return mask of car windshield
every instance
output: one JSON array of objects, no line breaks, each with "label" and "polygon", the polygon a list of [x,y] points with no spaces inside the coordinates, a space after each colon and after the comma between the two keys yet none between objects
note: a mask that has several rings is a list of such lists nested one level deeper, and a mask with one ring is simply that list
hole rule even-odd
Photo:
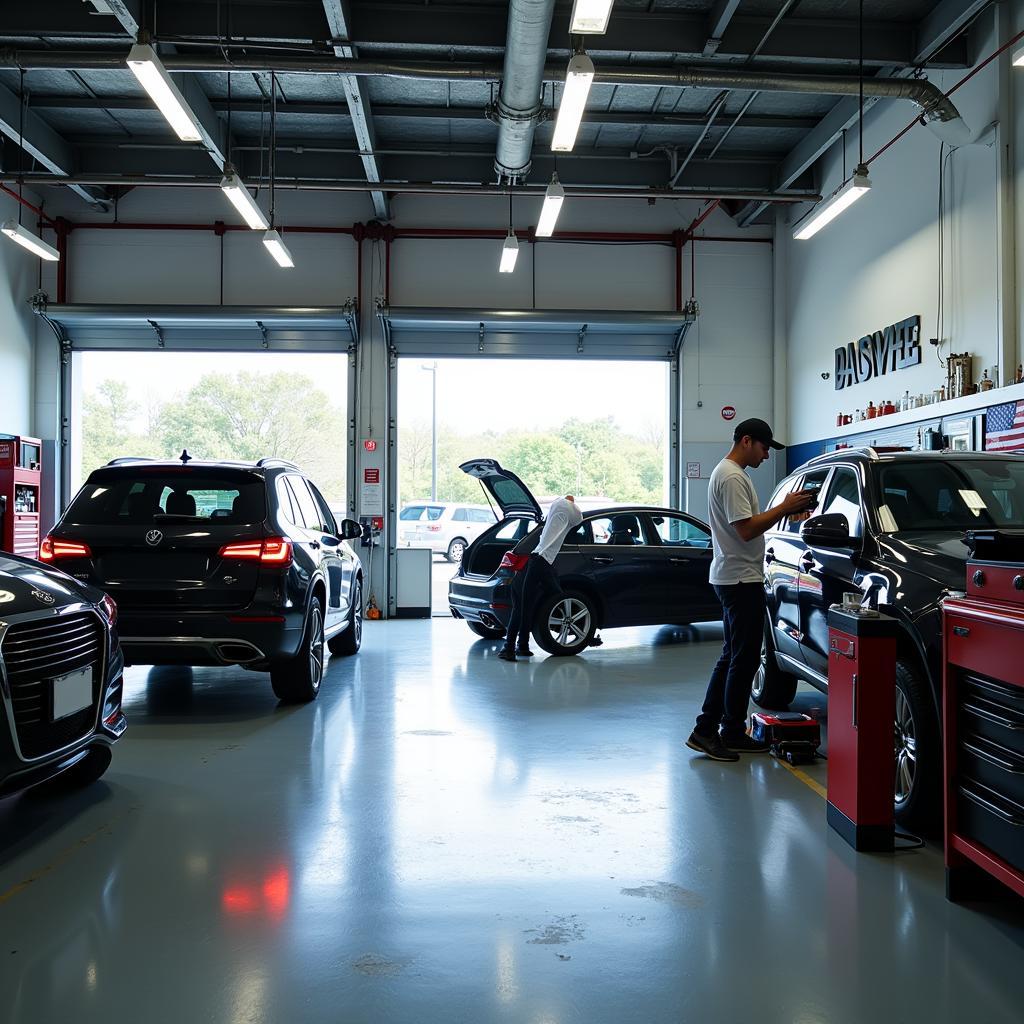
[{"label": "car windshield", "polygon": [[1018,526],[1024,521],[1024,460],[995,459],[957,460],[945,462],[931,461],[889,463],[876,468],[879,497],[879,518],[882,531],[888,533],[912,531],[955,531],[983,528]]},{"label": "car windshield", "polygon": [[66,518],[68,522],[85,525],[142,524],[172,521],[208,521],[229,524],[248,524],[262,521],[266,514],[264,482],[254,474],[184,469],[179,470],[140,469],[131,473],[106,474],[97,472],[89,479],[70,506]]}]

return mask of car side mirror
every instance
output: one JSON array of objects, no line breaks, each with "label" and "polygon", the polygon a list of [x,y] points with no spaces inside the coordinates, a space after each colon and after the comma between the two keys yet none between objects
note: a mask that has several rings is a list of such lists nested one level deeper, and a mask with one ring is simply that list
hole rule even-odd
[{"label": "car side mirror", "polygon": [[800,536],[808,546],[828,548],[851,549],[856,545],[850,534],[849,522],[846,516],[840,513],[817,515],[805,521],[800,528]]},{"label": "car side mirror", "polygon": [[359,539],[362,535],[363,531],[362,527],[357,521],[347,518],[342,520],[340,531],[341,538],[344,540],[352,540]]}]

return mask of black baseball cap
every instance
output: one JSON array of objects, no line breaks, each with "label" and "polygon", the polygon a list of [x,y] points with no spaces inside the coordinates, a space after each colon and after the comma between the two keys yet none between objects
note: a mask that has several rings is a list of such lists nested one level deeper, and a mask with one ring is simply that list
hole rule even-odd
[{"label": "black baseball cap", "polygon": [[734,431],[734,442],[739,442],[744,436],[748,436],[776,450],[784,450],[785,446],[774,439],[772,430],[768,423],[758,418],[749,418],[738,424]]}]

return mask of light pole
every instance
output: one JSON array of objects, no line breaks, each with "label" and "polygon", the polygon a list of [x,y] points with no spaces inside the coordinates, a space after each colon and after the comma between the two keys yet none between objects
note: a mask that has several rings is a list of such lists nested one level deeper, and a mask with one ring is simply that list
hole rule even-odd
[{"label": "light pole", "polygon": [[431,487],[431,501],[436,503],[437,497],[437,406],[436,402],[437,394],[437,373],[438,365],[436,361],[431,364],[421,364],[421,368],[432,373],[432,464]]}]

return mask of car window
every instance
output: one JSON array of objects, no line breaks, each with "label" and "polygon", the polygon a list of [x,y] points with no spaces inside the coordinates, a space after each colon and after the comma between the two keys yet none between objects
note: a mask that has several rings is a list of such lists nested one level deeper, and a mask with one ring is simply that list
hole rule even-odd
[{"label": "car window", "polygon": [[518,518],[507,520],[495,533],[492,539],[503,540],[519,540],[537,525],[533,520]]},{"label": "car window", "polygon": [[650,519],[662,544],[676,546],[711,548],[711,537],[709,532],[691,521],[680,516],[656,515],[651,515]]},{"label": "car window", "polygon": [[315,485],[308,478],[305,482],[309,489],[317,505],[321,515],[321,522],[325,533],[335,536],[340,536],[335,518],[326,501]]},{"label": "car window", "polygon": [[418,521],[421,517],[424,511],[424,506],[420,505],[418,506],[407,506],[401,510],[399,518],[404,521]]},{"label": "car window", "polygon": [[444,506],[426,506],[426,516],[429,521],[435,521],[441,518],[444,512]]},{"label": "car window", "polygon": [[468,522],[468,510],[464,508],[458,508],[453,511],[452,520],[456,522]]},{"label": "car window", "polygon": [[875,468],[879,499],[878,515],[881,528],[886,532],[913,530],[957,531],[973,529],[1019,527],[1024,518],[1024,460],[996,459],[958,459],[945,462],[923,459],[919,461],[894,462]]},{"label": "car window", "polygon": [[[786,494],[795,489],[802,490],[820,491],[829,473],[829,468],[826,468],[805,473],[800,481],[794,480],[781,494],[779,500],[785,499]],[[782,526],[785,532],[798,533],[802,522],[821,512],[820,499],[819,504],[808,512],[786,517]]]},{"label": "car window", "polygon": [[814,514],[843,514],[849,522],[851,536],[859,537],[862,533],[862,509],[859,488],[856,474],[852,468],[837,467],[830,482],[827,495]]},{"label": "car window", "polygon": [[645,543],[645,538],[638,516],[633,513],[623,513],[606,516],[596,517],[590,520],[593,533],[593,542],[619,546],[628,546],[641,545]]},{"label": "car window", "polygon": [[564,544],[574,545],[583,544],[589,544],[594,542],[592,529],[592,525],[590,521],[585,521],[570,531],[565,537]]},{"label": "car window", "polygon": [[469,509],[470,517],[470,521],[477,523],[493,523],[495,520],[493,515],[490,511],[481,509]]},{"label": "car window", "polygon": [[66,521],[86,525],[119,524],[148,524],[178,520],[248,524],[262,521],[267,513],[263,481],[255,475],[181,470],[162,471],[157,469],[139,469],[138,475],[95,474],[77,495],[66,515]]},{"label": "car window", "polygon": [[287,479],[301,518],[300,524],[311,530],[321,530],[322,526],[318,509],[302,479],[290,474]]}]

